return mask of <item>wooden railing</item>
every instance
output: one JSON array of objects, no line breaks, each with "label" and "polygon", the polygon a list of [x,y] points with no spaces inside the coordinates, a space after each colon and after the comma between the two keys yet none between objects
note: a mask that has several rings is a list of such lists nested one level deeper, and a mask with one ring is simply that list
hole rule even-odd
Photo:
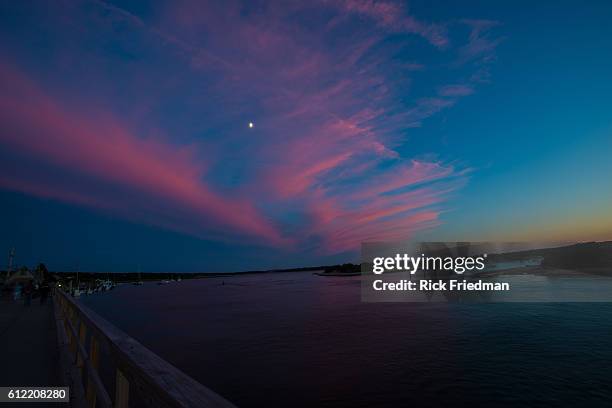
[{"label": "wooden railing", "polygon": [[[69,367],[64,367],[65,372],[70,372],[78,378],[72,381],[73,405],[95,407],[113,407],[122,408],[131,406],[131,395],[137,395],[139,405],[150,407],[235,407],[230,402],[204,386],[164,360],[57,287],[54,294],[54,302],[60,348],[64,355],[64,360]],[[101,347],[105,351],[104,358],[109,358],[114,370],[114,399],[110,394],[101,377],[100,368]]]}]

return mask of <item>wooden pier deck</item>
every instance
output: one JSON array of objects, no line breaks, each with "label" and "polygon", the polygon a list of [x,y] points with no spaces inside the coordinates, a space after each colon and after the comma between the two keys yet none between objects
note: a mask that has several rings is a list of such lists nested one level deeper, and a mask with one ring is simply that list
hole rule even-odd
[{"label": "wooden pier deck", "polygon": [[0,372],[0,386],[61,386],[59,367],[59,353],[57,339],[56,324],[53,311],[52,299],[48,299],[45,305],[40,305],[38,299],[33,299],[29,307],[24,306],[23,300],[15,301],[9,298],[2,298],[0,302],[0,350],[2,365]]},{"label": "wooden pier deck", "polygon": [[[66,386],[70,388],[70,406],[75,408],[88,407],[114,408],[141,407],[152,407],[235,408],[233,404],[188,376],[143,346],[135,340],[62,291],[58,289],[45,305],[40,305],[38,299],[33,300],[30,306],[24,306],[23,301],[0,300],[0,351],[1,355],[0,386]],[[64,403],[55,406],[68,405]]]}]

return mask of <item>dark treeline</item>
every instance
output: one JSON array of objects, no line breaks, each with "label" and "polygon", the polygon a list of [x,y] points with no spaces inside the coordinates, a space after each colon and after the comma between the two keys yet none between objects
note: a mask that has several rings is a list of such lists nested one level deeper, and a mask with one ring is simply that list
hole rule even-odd
[{"label": "dark treeline", "polygon": [[[123,282],[148,281],[157,281],[167,279],[187,279],[197,277],[195,274],[181,273],[147,273],[127,272],[117,273],[95,272],[78,272],[78,280],[81,282],[100,280],[110,280],[117,283]],[[52,273],[63,280],[70,279],[77,279],[77,272],[54,272]]]},{"label": "dark treeline", "polygon": [[[118,283],[123,282],[150,281],[185,279],[194,279],[218,277],[229,277],[238,275],[268,273],[289,272],[300,272],[328,270],[337,270],[348,271],[345,265],[351,265],[351,271],[356,267],[359,271],[359,265],[347,264],[342,265],[303,267],[299,268],[264,270],[243,271],[237,272],[211,272],[207,273],[203,272],[195,273],[189,272],[183,273],[131,272],[79,272],[78,277],[79,281],[110,280]],[[77,278],[77,272],[52,272],[62,279]]]},{"label": "dark treeline", "polygon": [[325,273],[351,274],[360,273],[361,271],[361,264],[344,263],[346,264],[330,266],[324,268]]}]

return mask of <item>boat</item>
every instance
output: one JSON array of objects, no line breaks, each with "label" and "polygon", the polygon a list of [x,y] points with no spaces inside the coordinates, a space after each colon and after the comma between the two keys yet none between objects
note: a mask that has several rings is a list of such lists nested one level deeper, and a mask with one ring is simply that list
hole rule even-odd
[{"label": "boat", "polygon": [[110,290],[114,288],[114,284],[112,281],[108,280],[107,280],[103,282],[102,283],[102,289],[106,291]]}]

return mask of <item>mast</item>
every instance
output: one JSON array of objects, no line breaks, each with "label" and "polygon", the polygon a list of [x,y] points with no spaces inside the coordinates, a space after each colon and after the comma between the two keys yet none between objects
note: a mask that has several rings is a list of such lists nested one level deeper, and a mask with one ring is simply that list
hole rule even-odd
[{"label": "mast", "polygon": [[15,254],[15,249],[13,246],[9,251],[9,255],[7,272],[6,279],[8,280],[12,271],[12,267]]}]

